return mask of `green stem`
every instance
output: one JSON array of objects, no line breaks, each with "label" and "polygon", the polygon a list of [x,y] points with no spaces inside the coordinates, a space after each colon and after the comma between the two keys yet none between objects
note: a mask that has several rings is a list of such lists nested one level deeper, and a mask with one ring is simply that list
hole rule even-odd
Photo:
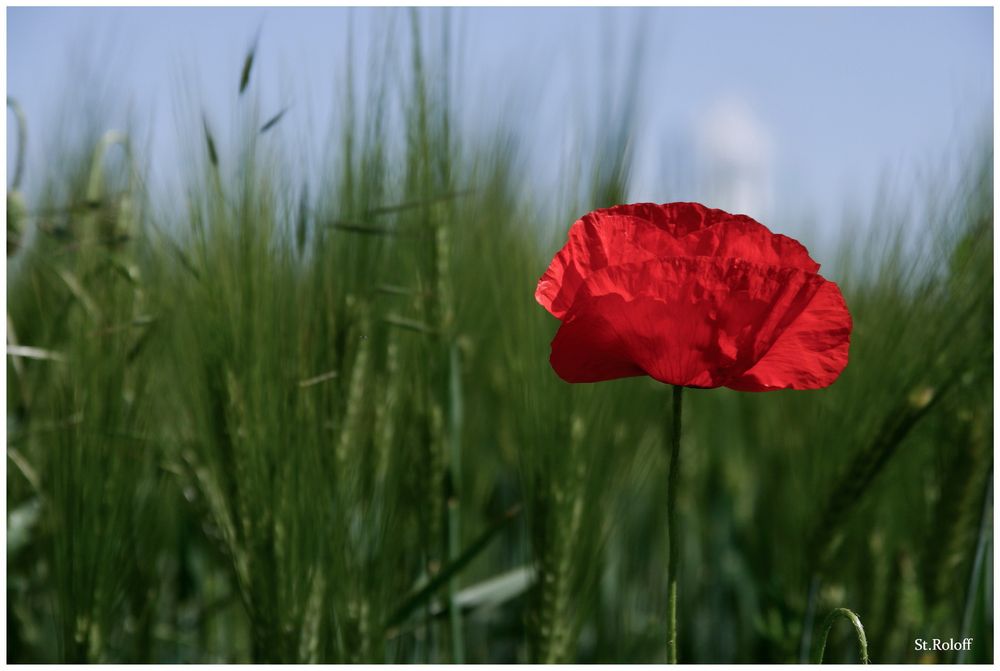
[{"label": "green stem", "polygon": [[[449,349],[449,431],[450,453],[449,457],[450,497],[447,503],[447,513],[448,559],[449,563],[456,561],[461,552],[460,515],[461,439],[463,417],[460,355],[457,343],[453,340]],[[456,576],[449,579],[448,588],[449,617],[452,651],[452,664],[465,664],[465,652],[462,617],[456,598],[458,588]]]},{"label": "green stem", "polygon": [[17,123],[17,150],[13,181],[10,186],[10,191],[17,191],[20,187],[23,176],[25,162],[27,130],[26,121],[26,117],[19,103],[13,97],[7,96],[7,107],[14,112]]},{"label": "green stem", "polygon": [[855,630],[858,642],[860,658],[862,664],[868,664],[869,662],[867,641],[864,628],[858,616],[852,611],[846,608],[835,608],[827,617],[822,627],[823,633],[819,639],[813,663],[818,664],[822,663],[828,636],[834,622],[838,616],[845,618],[851,623]]},{"label": "green stem", "polygon": [[677,624],[676,612],[679,539],[677,531],[676,516],[677,483],[680,466],[680,445],[682,410],[682,386],[674,386],[669,470],[667,487],[668,509],[668,603],[667,626],[667,662],[673,664],[677,664]]},{"label": "green stem", "polygon": [[807,664],[809,657],[809,651],[811,647],[811,639],[821,579],[818,573],[814,573],[810,580],[807,602],[800,641],[800,651],[799,664]]},{"label": "green stem", "polygon": [[[977,544],[973,562],[970,572],[963,613],[960,636],[963,641],[969,636],[972,621],[973,609],[988,538],[990,531],[990,515],[992,508],[993,472],[992,465],[987,476],[986,489],[983,499],[983,505]],[[965,647],[961,647],[957,652],[955,664],[961,664],[965,663],[966,651]]]}]

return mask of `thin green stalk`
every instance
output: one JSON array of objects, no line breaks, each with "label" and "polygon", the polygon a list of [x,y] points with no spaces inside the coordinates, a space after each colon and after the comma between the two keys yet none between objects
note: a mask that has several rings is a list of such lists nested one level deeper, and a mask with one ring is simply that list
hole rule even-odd
[{"label": "thin green stalk", "polygon": [[[991,467],[987,477],[986,491],[983,498],[982,514],[974,559],[970,571],[968,587],[963,612],[960,640],[966,640],[970,633],[975,598],[989,534],[992,505],[992,498],[993,480]],[[956,664],[965,663],[966,649],[962,647],[957,651]]]},{"label": "thin green stalk", "polygon": [[676,517],[677,484],[680,465],[680,445],[682,410],[682,386],[674,386],[673,397],[672,425],[669,470],[667,487],[668,507],[668,603],[667,626],[667,662],[673,664],[677,664],[677,624],[676,619],[678,552],[678,539]]},{"label": "thin green stalk", "polygon": [[[449,377],[450,413],[449,440],[450,444],[449,473],[451,483],[449,500],[447,504],[448,518],[448,564],[456,561],[461,552],[460,519],[461,493],[460,489],[461,467],[461,435],[463,418],[460,357],[457,343],[453,340],[449,349]],[[456,576],[449,579],[448,588],[449,616],[452,650],[452,664],[465,664],[465,651],[461,610],[456,599],[458,588]]]},{"label": "thin green stalk", "polygon": [[868,647],[865,632],[859,617],[852,611],[846,608],[835,608],[827,617],[822,627],[823,633],[819,639],[813,663],[818,664],[822,663],[828,636],[834,622],[838,616],[845,618],[852,624],[857,637],[861,664],[869,664]]},{"label": "thin green stalk", "polygon": [[821,579],[818,573],[814,573],[811,577],[802,632],[800,640],[800,652],[799,663],[804,664],[808,663],[809,650],[811,646],[811,637]]},{"label": "thin green stalk", "polygon": [[27,130],[26,117],[20,105],[14,97],[7,96],[7,107],[14,112],[17,124],[17,149],[14,174],[10,187],[11,192],[19,190],[23,177],[25,161],[26,151]]}]

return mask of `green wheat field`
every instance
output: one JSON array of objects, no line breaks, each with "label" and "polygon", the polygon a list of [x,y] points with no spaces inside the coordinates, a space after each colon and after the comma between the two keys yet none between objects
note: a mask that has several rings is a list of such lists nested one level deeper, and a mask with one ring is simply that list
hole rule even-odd
[{"label": "green wheat field", "polygon": [[[183,195],[165,204],[146,186],[151,157],[140,139],[103,123],[98,109],[65,129],[44,166],[24,167],[42,185],[30,200],[18,183],[7,191],[7,655],[10,662],[661,662],[666,658],[667,445],[671,389],[644,377],[586,386],[562,383],[547,363],[556,321],[533,301],[535,285],[574,219],[594,208],[627,201],[630,104],[611,110],[611,125],[592,129],[590,159],[562,167],[569,187],[556,196],[524,188],[521,148],[507,129],[471,138],[457,132],[455,104],[437,74],[454,67],[440,41],[404,20],[414,50],[385,56],[404,77],[347,66],[343,81],[368,80],[364,96],[345,86],[336,123],[322,130],[323,168],[296,177],[297,146],[258,104],[252,49],[232,79],[232,129],[189,105],[190,130],[175,137],[187,157]],[[682,662],[795,662],[812,660],[831,611],[847,607],[861,618],[872,662],[992,662],[993,155],[991,135],[969,145],[962,178],[953,187],[926,188],[923,202],[886,196],[857,209],[837,252],[818,257],[826,276],[841,285],[854,318],[850,363],[838,382],[822,391],[757,393],[690,389],[685,396],[680,495],[679,657]],[[857,662],[860,654],[855,629],[843,618],[830,629],[824,662]],[[11,91],[8,144],[40,142],[26,118],[19,137],[17,91]],[[915,639],[975,639],[968,652],[918,651]],[[635,100],[625,82],[615,97]]]}]

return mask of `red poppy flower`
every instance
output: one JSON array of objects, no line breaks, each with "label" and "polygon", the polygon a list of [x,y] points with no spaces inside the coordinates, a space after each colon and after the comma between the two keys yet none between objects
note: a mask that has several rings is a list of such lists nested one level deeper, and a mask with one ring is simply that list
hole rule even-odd
[{"label": "red poppy flower", "polygon": [[592,212],[572,224],[567,241],[537,285],[535,299],[562,323],[552,343],[550,361],[557,374],[568,382],[593,382],[646,374],[666,384],[705,388],[723,386],[739,390],[814,389],[831,385],[847,364],[852,320],[838,286],[818,275],[819,266],[797,240],[774,233],[751,218],[692,203],[619,205]]}]

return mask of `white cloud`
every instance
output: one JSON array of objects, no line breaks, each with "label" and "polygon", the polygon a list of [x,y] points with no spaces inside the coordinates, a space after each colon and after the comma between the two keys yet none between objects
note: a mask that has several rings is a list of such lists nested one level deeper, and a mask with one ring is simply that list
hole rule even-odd
[{"label": "white cloud", "polygon": [[737,97],[725,97],[714,102],[697,124],[696,134],[701,177],[714,206],[759,217],[766,217],[770,206],[772,182],[773,142],[771,134],[745,101]]}]

